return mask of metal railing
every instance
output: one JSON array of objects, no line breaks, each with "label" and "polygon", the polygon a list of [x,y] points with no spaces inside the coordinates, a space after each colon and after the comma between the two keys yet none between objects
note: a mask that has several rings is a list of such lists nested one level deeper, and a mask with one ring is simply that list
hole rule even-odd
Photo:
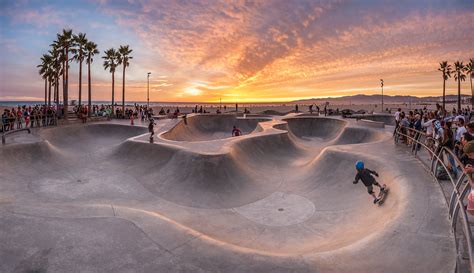
[{"label": "metal railing", "polygon": [[[472,235],[465,202],[471,188],[474,184],[472,177],[465,172],[463,163],[459,160],[457,155],[450,149],[442,145],[436,140],[427,135],[423,132],[409,128],[400,126],[394,133],[394,138],[396,143],[400,143],[401,140],[411,147],[411,153],[421,161],[427,168],[434,179],[445,192],[442,185],[444,181],[449,181],[452,188],[451,195],[445,197],[451,222],[451,227],[456,240],[456,247],[458,255],[456,266],[456,271],[467,270],[474,273],[474,254]],[[466,254],[469,261],[467,266],[463,260]],[[458,221],[462,223],[462,229],[459,233],[458,225]],[[462,249],[463,245],[463,240],[466,244],[466,249]],[[441,180],[440,173],[444,173],[445,175]],[[425,156],[421,155],[421,151],[426,152]],[[460,234],[464,238],[459,238]],[[459,267],[468,267],[462,269]]]},{"label": "metal railing", "polygon": [[46,127],[57,126],[58,122],[58,118],[56,114],[46,114],[32,115],[28,116],[29,120],[27,124],[25,117],[8,117],[0,119],[0,126],[2,138],[2,144],[5,144],[6,140],[6,136],[15,133],[23,131],[28,131],[26,132],[31,133],[31,128],[42,127]]}]

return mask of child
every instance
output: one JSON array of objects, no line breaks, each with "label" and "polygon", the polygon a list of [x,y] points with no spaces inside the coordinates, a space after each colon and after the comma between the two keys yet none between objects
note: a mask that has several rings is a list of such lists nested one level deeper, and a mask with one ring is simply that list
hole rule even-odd
[{"label": "child", "polygon": [[150,140],[152,140],[154,135],[154,125],[155,125],[157,124],[153,122],[155,121],[151,118],[150,117],[149,122],[148,129],[151,134],[150,136]]},{"label": "child", "polygon": [[380,190],[379,195],[383,190],[384,192],[384,189],[375,179],[372,175],[372,174],[376,176],[377,177],[379,176],[377,172],[364,168],[364,163],[361,161],[357,161],[355,166],[357,171],[357,173],[354,181],[353,184],[357,184],[359,180],[360,179],[367,188],[369,194],[373,196],[374,200],[373,203],[376,204],[379,200],[373,191],[373,186],[371,185],[374,185],[380,188]]}]

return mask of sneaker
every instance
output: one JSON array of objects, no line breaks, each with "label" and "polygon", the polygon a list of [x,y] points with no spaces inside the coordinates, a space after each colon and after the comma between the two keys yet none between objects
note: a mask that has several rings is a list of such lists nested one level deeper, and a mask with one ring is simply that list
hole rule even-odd
[{"label": "sneaker", "polygon": [[381,199],[377,198],[375,199],[374,199],[373,203],[375,204]]}]

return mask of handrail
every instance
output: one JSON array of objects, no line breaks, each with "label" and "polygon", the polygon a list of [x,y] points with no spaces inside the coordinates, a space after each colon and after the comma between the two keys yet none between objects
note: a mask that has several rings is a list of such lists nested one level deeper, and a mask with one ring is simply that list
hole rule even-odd
[{"label": "handrail", "polygon": [[28,127],[22,122],[25,126],[21,128],[14,128],[20,118],[16,117],[12,120],[9,116],[7,119],[7,122],[3,122],[3,117],[0,124],[1,126],[2,144],[5,144],[6,140],[6,136],[13,133],[23,131],[28,131],[28,133],[31,133],[31,128],[35,128],[34,124],[36,123],[36,127],[42,127],[57,126],[58,122],[58,118],[56,114],[52,113],[53,114],[43,114],[33,115],[27,116],[31,119]]},{"label": "handrail", "polygon": [[[422,147],[427,150],[431,157],[430,173],[440,186],[440,182],[437,177],[438,166],[441,166],[448,175],[448,176],[453,188],[449,202],[446,200],[448,206],[449,216],[451,220],[451,226],[455,237],[457,228],[456,226],[458,215],[462,221],[463,227],[463,234],[466,239],[468,253],[469,257],[470,271],[474,272],[474,256],[473,242],[471,230],[465,207],[463,201],[469,192],[471,186],[474,186],[473,178],[464,171],[464,166],[453,152],[445,146],[441,146],[438,152],[434,151],[424,143],[423,144],[420,140],[421,135],[427,137],[425,133],[414,129],[401,126],[400,125],[394,133],[395,143],[398,143],[400,136],[410,140],[412,143],[412,152],[417,157],[418,147]],[[448,159],[452,164],[454,160],[453,168],[461,167],[462,173],[455,183],[454,179],[444,161],[443,155],[448,155]],[[403,128],[415,134],[416,138],[406,133],[401,132]],[[456,239],[456,246],[459,253],[458,242]],[[465,184],[461,191],[458,189],[464,184]]]},{"label": "handrail", "polygon": [[30,128],[22,128],[14,130],[5,132],[2,133],[2,144],[5,144],[6,142],[6,136],[10,134],[15,133],[22,131],[27,131],[29,135],[30,133],[31,135],[31,131]]}]

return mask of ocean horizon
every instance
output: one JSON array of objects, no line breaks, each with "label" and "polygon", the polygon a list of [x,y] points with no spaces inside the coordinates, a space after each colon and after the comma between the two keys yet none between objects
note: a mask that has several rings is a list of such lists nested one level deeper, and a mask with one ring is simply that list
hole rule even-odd
[{"label": "ocean horizon", "polygon": [[[200,106],[204,106],[208,107],[213,106],[218,106],[221,104],[218,102],[214,103],[208,102],[149,102],[150,106],[154,107],[158,106],[169,107],[193,107],[197,105]],[[40,105],[44,103],[44,101],[0,101],[0,106],[6,107],[29,106]],[[279,102],[280,103],[271,102],[266,103],[238,103],[239,106],[282,106],[295,104],[290,102],[285,103]],[[125,101],[126,106],[132,106],[136,104],[142,105],[146,105],[148,102],[138,101]],[[103,104],[108,106],[111,102],[109,101],[92,101],[92,104],[99,105]],[[235,106],[235,103],[224,103],[223,101],[222,106],[233,107]],[[117,107],[121,105],[121,102],[116,102]],[[69,104],[69,106],[77,105],[77,100],[75,104]],[[87,101],[84,101],[83,105],[87,105]]]}]

